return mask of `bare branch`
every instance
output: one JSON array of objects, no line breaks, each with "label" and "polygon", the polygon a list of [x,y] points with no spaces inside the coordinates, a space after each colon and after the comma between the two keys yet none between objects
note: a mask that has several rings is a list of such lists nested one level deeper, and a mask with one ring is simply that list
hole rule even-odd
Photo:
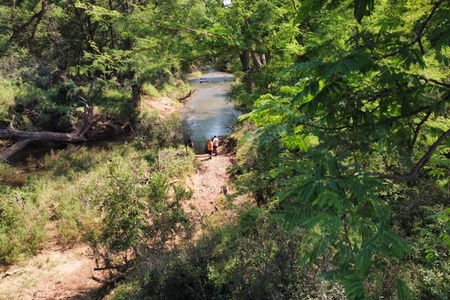
[{"label": "bare branch", "polygon": [[27,28],[28,27],[33,24],[34,21],[36,21],[33,31],[31,35],[30,39],[34,37],[37,26],[41,20],[47,10],[47,0],[43,0],[41,6],[41,10],[33,15],[28,21],[14,29],[12,35],[9,40],[10,42],[22,36]]}]

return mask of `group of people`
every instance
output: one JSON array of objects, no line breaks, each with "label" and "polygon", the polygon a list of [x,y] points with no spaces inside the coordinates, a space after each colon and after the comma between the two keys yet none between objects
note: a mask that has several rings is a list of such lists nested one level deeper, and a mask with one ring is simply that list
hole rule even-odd
[{"label": "group of people", "polygon": [[209,156],[210,159],[213,159],[212,158],[213,153],[216,157],[218,154],[217,149],[219,145],[219,139],[215,134],[213,138],[214,139],[208,139],[206,146],[206,151]]},{"label": "group of people", "polygon": [[[215,134],[214,137],[212,139],[208,139],[207,143],[206,144],[206,152],[209,156],[210,159],[212,159],[213,153],[216,157],[218,155],[218,151],[217,150],[220,142],[218,137]],[[194,148],[194,144],[191,138],[189,138],[186,142],[186,146],[191,148],[193,149]]]}]

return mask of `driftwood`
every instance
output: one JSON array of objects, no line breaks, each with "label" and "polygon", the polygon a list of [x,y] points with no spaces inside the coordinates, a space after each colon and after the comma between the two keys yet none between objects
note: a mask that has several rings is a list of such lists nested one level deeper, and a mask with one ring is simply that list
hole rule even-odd
[{"label": "driftwood", "polygon": [[192,96],[192,94],[198,89],[193,89],[195,90],[190,90],[186,95],[182,97],[177,99],[178,100],[183,103],[185,103],[188,98]]}]

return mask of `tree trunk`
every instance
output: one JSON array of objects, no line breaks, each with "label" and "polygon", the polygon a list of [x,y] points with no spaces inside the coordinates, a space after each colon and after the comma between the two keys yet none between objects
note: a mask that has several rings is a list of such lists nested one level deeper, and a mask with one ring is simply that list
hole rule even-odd
[{"label": "tree trunk", "polygon": [[241,62],[242,70],[243,72],[247,72],[250,68],[250,64],[249,55],[248,51],[244,50],[239,56]]},{"label": "tree trunk", "polygon": [[253,63],[255,69],[258,70],[262,67],[263,63],[262,65],[261,58],[258,54],[252,51],[251,54],[251,56]]},{"label": "tree trunk", "polygon": [[21,25],[13,29],[13,33],[10,38],[9,40],[10,42],[16,40],[22,36],[25,33],[29,26],[30,26],[35,22],[34,26],[29,38],[22,41],[21,42],[22,44],[27,43],[28,39],[32,39],[35,35],[35,31],[47,10],[47,0],[43,0],[41,6],[41,10],[33,15],[28,21]]},{"label": "tree trunk", "polygon": [[16,143],[0,153],[0,161],[3,160],[7,161],[11,156],[19,151],[32,142],[86,142],[84,141],[99,139],[111,136],[123,131],[124,126],[121,126],[102,116],[94,113],[94,108],[88,104],[90,100],[85,100],[85,104],[84,111],[78,117],[80,121],[73,124],[73,130],[71,133],[51,132],[46,131],[36,132],[24,131],[16,130],[12,128],[8,129],[0,129],[0,140],[14,140]]},{"label": "tree trunk", "polygon": [[22,149],[27,145],[32,142],[47,142],[51,141],[64,142],[81,142],[86,141],[86,139],[76,134],[72,133],[45,132],[35,132],[23,131],[11,129],[0,129],[0,139],[14,139],[18,140],[14,145],[8,148],[0,154],[0,160],[4,160],[7,161],[12,155],[16,153]]},{"label": "tree trunk", "polygon": [[142,84],[133,84],[132,87],[132,100],[136,108],[137,107],[141,107],[141,98],[142,88]]}]

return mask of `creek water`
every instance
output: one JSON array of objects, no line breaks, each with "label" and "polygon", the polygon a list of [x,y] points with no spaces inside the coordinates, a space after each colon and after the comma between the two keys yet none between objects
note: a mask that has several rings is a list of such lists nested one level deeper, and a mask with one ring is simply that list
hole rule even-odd
[{"label": "creek water", "polygon": [[205,145],[208,139],[214,136],[223,137],[229,134],[235,121],[239,114],[235,109],[233,103],[228,99],[228,94],[234,82],[233,75],[231,74],[210,69],[202,77],[188,79],[192,90],[196,90],[186,104],[182,112],[187,119],[188,124],[192,130],[191,138],[194,143],[194,153],[204,153]]}]

